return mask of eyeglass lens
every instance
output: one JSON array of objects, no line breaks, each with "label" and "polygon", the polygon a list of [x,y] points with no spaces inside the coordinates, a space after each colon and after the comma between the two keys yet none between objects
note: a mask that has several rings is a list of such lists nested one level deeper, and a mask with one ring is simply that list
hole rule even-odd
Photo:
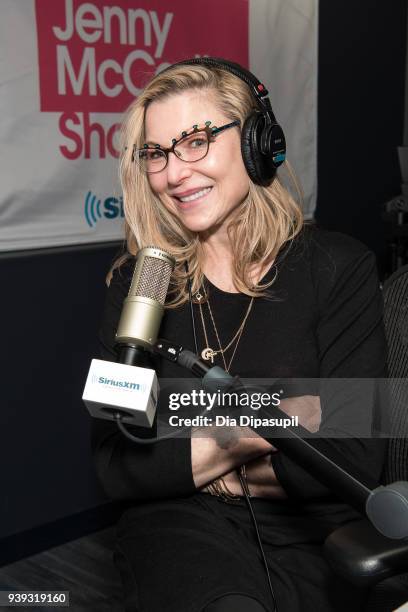
[{"label": "eyeglass lens", "polygon": [[[176,156],[181,160],[187,162],[191,162],[198,161],[207,155],[209,144],[208,135],[206,131],[197,131],[183,138],[174,146],[173,150]],[[161,148],[147,147],[149,148],[139,149],[136,153],[136,159],[143,170],[149,173],[159,172],[164,169],[167,163],[167,155]]]}]

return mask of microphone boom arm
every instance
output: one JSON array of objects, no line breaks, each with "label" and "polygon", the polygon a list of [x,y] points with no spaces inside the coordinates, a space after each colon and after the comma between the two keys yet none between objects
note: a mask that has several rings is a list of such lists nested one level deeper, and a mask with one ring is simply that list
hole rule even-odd
[{"label": "microphone boom arm", "polygon": [[[360,513],[367,516],[376,529],[389,538],[402,539],[408,537],[408,482],[399,482],[371,489],[362,482],[360,478],[350,472],[356,472],[355,466],[351,466],[343,456],[338,455],[339,464],[328,457],[336,453],[324,438],[310,438],[310,433],[300,425],[296,427],[286,427],[282,436],[282,429],[275,426],[261,426],[256,428],[256,433],[279,449]],[[233,377],[219,366],[209,367],[194,353],[164,339],[158,339],[153,348],[154,352],[171,361],[190,370],[193,374],[201,378],[205,389],[212,391],[221,385],[225,391],[245,389],[237,376]],[[265,417],[279,419],[287,417],[285,413],[275,406],[268,406],[268,410],[259,410]]]}]

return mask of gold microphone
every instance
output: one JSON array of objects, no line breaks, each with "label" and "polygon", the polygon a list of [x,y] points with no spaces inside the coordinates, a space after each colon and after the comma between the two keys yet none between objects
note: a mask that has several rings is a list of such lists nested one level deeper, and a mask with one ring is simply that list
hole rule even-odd
[{"label": "gold microphone", "polygon": [[156,247],[151,246],[141,249],[138,253],[134,273],[128,296],[125,300],[116,335],[116,344],[135,345],[150,349],[156,341],[164,311],[164,304],[170,282],[171,275],[175,266],[175,259],[168,253]]}]

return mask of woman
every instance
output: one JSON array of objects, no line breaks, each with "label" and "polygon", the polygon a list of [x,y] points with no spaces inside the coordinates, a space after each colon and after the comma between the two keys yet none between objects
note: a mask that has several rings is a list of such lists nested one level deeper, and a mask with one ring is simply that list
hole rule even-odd
[{"label": "woman", "polygon": [[[254,183],[252,162],[242,161],[241,132],[248,116],[260,107],[249,86],[225,66],[203,65],[175,65],[152,80],[130,108],[123,129],[125,144],[120,167],[126,217],[127,253],[115,264],[110,284],[101,335],[103,358],[115,359],[114,336],[134,265],[134,256],[142,246],[156,245],[171,253],[177,262],[160,335],[193,350],[188,285],[190,278],[198,350],[229,372],[248,378],[374,377],[383,375],[385,347],[381,319],[381,302],[373,258],[361,244],[347,237],[303,227],[300,209],[277,175],[266,187]],[[362,596],[334,576],[323,559],[321,546],[328,533],[341,523],[357,517],[353,510],[335,499],[327,489],[260,436],[237,436],[234,428],[191,431],[191,436],[160,441],[148,447],[131,443],[109,421],[94,424],[94,452],[99,476],[110,497],[135,501],[119,522],[116,557],[126,589],[127,610],[180,612],[281,611],[356,609]],[[331,440],[336,458],[346,456],[356,467],[363,464],[375,483],[380,477],[384,448],[373,440]],[[299,415],[302,424],[315,433],[324,415],[318,396],[309,395],[281,403],[286,412]],[[272,596],[250,517],[242,494],[246,486],[252,497],[273,589]],[[174,363],[157,363],[158,374],[164,378],[178,378],[183,375]]]}]

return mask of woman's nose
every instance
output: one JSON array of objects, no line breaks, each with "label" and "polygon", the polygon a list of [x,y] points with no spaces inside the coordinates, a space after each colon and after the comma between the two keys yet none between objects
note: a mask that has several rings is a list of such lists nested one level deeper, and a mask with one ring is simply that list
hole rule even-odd
[{"label": "woman's nose", "polygon": [[183,161],[178,157],[176,153],[170,152],[166,169],[168,182],[171,184],[178,184],[190,176],[192,171],[191,164],[188,162]]}]

